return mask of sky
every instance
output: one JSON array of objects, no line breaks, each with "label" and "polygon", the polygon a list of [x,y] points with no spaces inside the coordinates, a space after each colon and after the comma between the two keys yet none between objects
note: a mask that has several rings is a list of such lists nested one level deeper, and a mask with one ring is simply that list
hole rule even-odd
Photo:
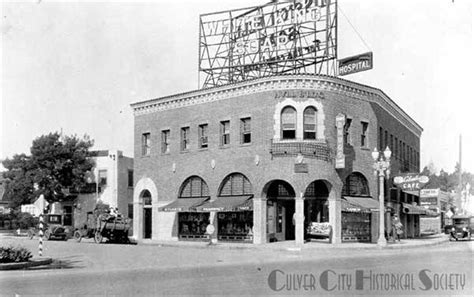
[{"label": "sky", "polygon": [[[48,132],[61,131],[65,134],[88,135],[95,141],[93,149],[120,149],[128,156],[133,156],[133,114],[130,103],[198,89],[198,23],[200,14],[265,4],[267,1],[252,0],[154,1],[141,2],[105,1],[99,3],[37,0],[21,2],[2,2],[1,45],[1,83],[0,160],[21,153],[28,153],[33,139]],[[459,138],[461,134],[463,151],[462,164],[464,170],[474,173],[473,100],[471,89],[473,82],[473,5],[471,0],[339,0],[338,58],[373,51],[374,69],[343,77],[381,89],[424,129],[421,140],[421,168],[431,162],[439,169],[452,172],[459,157]]]}]

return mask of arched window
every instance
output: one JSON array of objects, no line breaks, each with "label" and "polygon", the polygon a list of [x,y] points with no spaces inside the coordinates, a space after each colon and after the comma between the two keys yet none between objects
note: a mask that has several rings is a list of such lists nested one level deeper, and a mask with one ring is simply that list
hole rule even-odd
[{"label": "arched window", "polygon": [[347,177],[343,186],[343,191],[341,192],[345,195],[352,196],[369,196],[370,194],[367,179],[362,174],[357,172],[353,172]]},{"label": "arched window", "polygon": [[296,110],[292,107],[288,106],[284,108],[283,109],[281,115],[281,121],[282,139],[295,139],[296,137]]},{"label": "arched window", "polygon": [[179,198],[188,198],[205,197],[209,197],[209,190],[207,185],[203,179],[197,176],[192,176],[187,179],[183,183],[179,194]]},{"label": "arched window", "polygon": [[238,173],[234,173],[227,176],[224,180],[221,187],[220,191],[219,196],[230,196],[249,195],[253,194],[252,187],[250,181],[242,174]]},{"label": "arched window", "polygon": [[143,204],[146,205],[151,205],[152,203],[152,199],[151,194],[148,190],[144,190],[141,194],[141,198],[143,199]]},{"label": "arched window", "polygon": [[304,139],[316,139],[316,130],[317,112],[315,108],[313,107],[308,107],[304,110],[303,119],[303,125],[304,131],[303,135]]}]

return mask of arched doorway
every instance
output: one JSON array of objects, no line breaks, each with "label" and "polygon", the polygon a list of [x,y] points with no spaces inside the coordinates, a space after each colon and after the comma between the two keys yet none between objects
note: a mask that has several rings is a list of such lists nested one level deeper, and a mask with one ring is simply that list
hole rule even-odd
[{"label": "arched doorway", "polygon": [[143,238],[146,239],[151,239],[152,231],[152,198],[151,193],[147,190],[143,190],[141,194],[140,195],[143,205]]},{"label": "arched doorway", "polygon": [[282,180],[276,180],[271,182],[266,186],[267,208],[267,234],[270,242],[274,241],[293,240],[295,239],[295,227],[293,218],[295,211],[295,192],[292,186],[288,183]]},{"label": "arched doorway", "polygon": [[322,223],[329,222],[329,202],[328,204],[329,191],[324,181],[320,180],[313,181],[306,189],[304,196],[305,199],[304,204],[305,221],[305,225],[309,224],[309,222],[313,222]]}]

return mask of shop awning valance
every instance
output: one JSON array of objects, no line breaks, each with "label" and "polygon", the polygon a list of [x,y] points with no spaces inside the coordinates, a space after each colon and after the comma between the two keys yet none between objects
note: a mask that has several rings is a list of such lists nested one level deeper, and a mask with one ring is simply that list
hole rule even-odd
[{"label": "shop awning valance", "polygon": [[244,195],[242,196],[223,196],[217,197],[217,199],[213,201],[208,201],[197,208],[198,211],[218,211],[222,212],[227,211],[244,211],[248,210],[249,211],[253,210],[253,202],[251,195]]},{"label": "shop awning valance", "polygon": [[196,211],[196,207],[200,206],[208,200],[211,198],[209,197],[200,197],[198,198],[179,198],[176,200],[167,205],[160,208],[159,209],[160,211],[171,212],[185,212]]},{"label": "shop awning valance", "polygon": [[402,209],[404,213],[409,214],[426,214],[426,209],[423,208],[423,207],[415,205],[404,203],[402,203]]},{"label": "shop awning valance", "polygon": [[341,201],[341,210],[344,212],[368,212],[379,211],[379,202],[371,197],[362,197],[344,196]]},{"label": "shop awning valance", "polygon": [[420,194],[419,191],[403,190],[404,193],[419,197]]}]

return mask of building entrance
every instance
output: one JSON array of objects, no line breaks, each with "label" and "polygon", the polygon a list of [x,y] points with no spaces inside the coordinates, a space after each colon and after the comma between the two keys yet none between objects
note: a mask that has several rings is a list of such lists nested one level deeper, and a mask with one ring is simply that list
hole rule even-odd
[{"label": "building entrance", "polygon": [[144,190],[141,195],[141,198],[143,202],[143,238],[146,239],[151,239],[152,235],[152,201],[151,194],[148,190]]},{"label": "building entrance", "polygon": [[152,228],[151,229],[152,223],[152,209],[150,208],[144,208],[144,237],[145,239],[149,239],[151,238]]},{"label": "building entrance", "polygon": [[295,227],[294,223],[295,203],[294,197],[295,197],[294,191],[290,185],[283,181],[274,181],[268,186],[267,197],[267,240],[271,242],[278,241],[291,240],[295,240]]}]

